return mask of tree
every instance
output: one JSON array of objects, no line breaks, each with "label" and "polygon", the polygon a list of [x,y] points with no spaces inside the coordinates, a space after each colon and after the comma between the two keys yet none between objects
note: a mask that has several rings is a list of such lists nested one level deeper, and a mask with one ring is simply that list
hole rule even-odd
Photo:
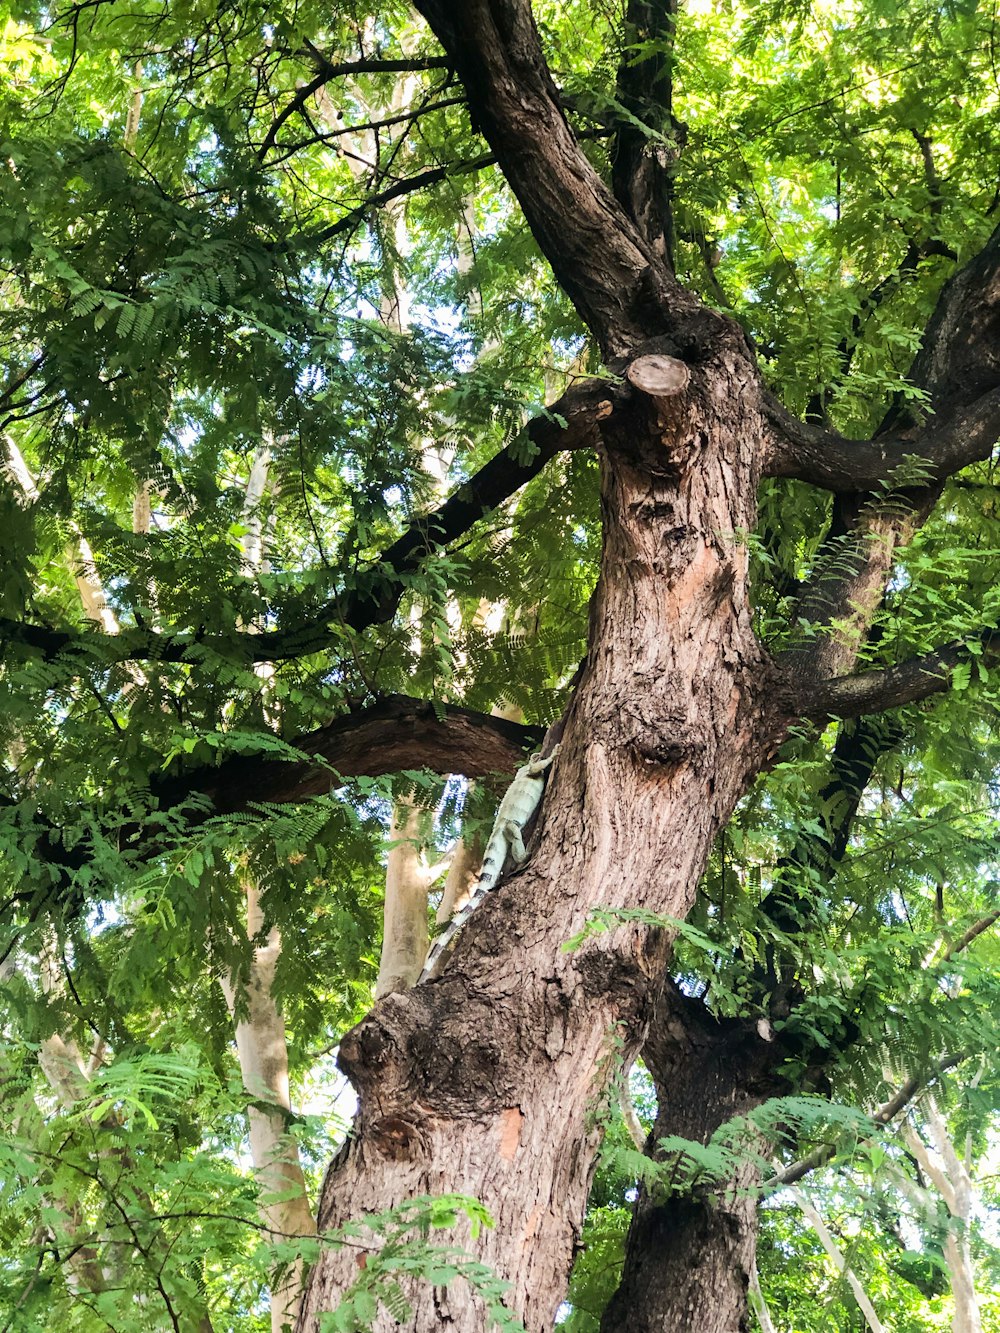
[{"label": "tree", "polygon": [[[116,14],[106,5],[11,16],[3,112],[7,474],[3,621],[9,1010],[26,1115],[50,1112],[34,1048],[62,1042],[98,1142],[83,1144],[76,1120],[51,1181],[18,1158],[26,1211],[45,1194],[56,1246],[88,1260],[77,1286],[99,1314],[125,1297],[90,1249],[128,1246],[143,1256],[171,1321],[208,1319],[217,1249],[173,1236],[182,1206],[160,1209],[152,1182],[120,1193],[162,1149],[147,1140],[169,1111],[178,1181],[198,1138],[175,1108],[196,1084],[220,1115],[235,1022],[247,1108],[271,1145],[256,1162],[264,1232],[296,1232],[273,1284],[275,1328],[297,1305],[296,1263],[313,1260],[297,1326],[311,1329],[342,1300],[342,1325],[481,1328],[500,1315],[489,1272],[511,1284],[502,1299],[529,1330],[551,1327],[567,1287],[602,1131],[601,1105],[639,1054],[680,1062],[655,1015],[688,1007],[671,983],[672,950],[718,839],[744,796],[765,808],[789,773],[807,782],[826,755],[828,723],[941,707],[946,727],[991,733],[996,650],[991,453],[1000,429],[1000,262],[988,21],[970,8],[866,8],[847,26],[818,5],[708,11],[630,0],[623,16],[599,6],[506,0],[424,0],[342,11],[198,5]],[[385,994],[365,1018],[372,912],[387,801],[396,800],[395,843],[422,838],[413,804],[442,805],[438,837],[454,819],[455,791],[425,774],[486,779],[560,743],[526,864],[475,912],[439,980]],[[793,935],[824,893],[806,877],[745,903],[757,1007],[705,1043],[712,1064],[734,1031],[745,1059],[704,1105],[689,1064],[684,1093],[707,1135],[730,1115],[816,1062],[741,1044],[762,1008],[791,1030],[811,1016],[786,943],[752,960],[752,932]],[[284,1073],[258,1077],[264,1032],[284,1046],[293,1071],[331,1035],[360,1102],[352,1134],[325,1175],[313,1231]],[[754,1237],[749,1215],[726,1289],[701,1328],[741,1321]],[[467,1218],[454,1234],[486,1269],[427,1247],[420,1228]],[[223,1171],[199,1179],[200,1217],[230,1188]],[[302,1221],[266,1193],[277,1165]],[[133,1135],[111,1189],[106,1163],[120,1136]],[[488,821],[489,781],[469,798],[469,814]],[[508,636],[488,628],[487,604],[504,603]],[[525,724],[496,715],[503,701],[522,708]],[[40,1299],[29,1276],[10,1303]],[[788,865],[816,867],[799,840]],[[962,857],[931,838],[947,868]]]},{"label": "tree", "polygon": [[[992,1066],[991,1014],[995,1007],[995,966],[981,953],[998,918],[992,907],[958,937],[942,937],[941,883],[927,882],[926,843],[900,853],[902,828],[885,783],[866,819],[861,808],[878,766],[900,763],[909,748],[897,722],[884,715],[841,730],[817,794],[787,788],[796,840],[775,865],[772,840],[789,818],[782,810],[782,784],[770,780],[766,816],[746,806],[728,836],[741,849],[728,876],[724,858],[709,874],[714,904],[698,929],[688,921],[679,959],[686,991],[669,988],[643,1052],[656,1084],[658,1111],[646,1150],[657,1164],[618,1146],[604,1155],[626,1186],[642,1181],[630,1228],[625,1210],[588,1220],[583,1246],[594,1236],[604,1267],[603,1284],[584,1296],[585,1309],[604,1308],[601,1328],[734,1328],[746,1325],[758,1230],[770,1214],[757,1206],[805,1178],[812,1189],[828,1163],[849,1176],[848,1209],[873,1215],[879,1267],[919,1285],[941,1247],[932,1234],[916,1267],[892,1253],[909,1250],[888,1201],[908,1179],[891,1136],[903,1115],[953,1068],[978,1064],[972,1085]],[[951,847],[949,892],[970,906],[979,899],[983,846],[973,834],[965,851]],[[793,1326],[833,1327],[831,1310],[801,1300],[802,1254],[796,1253]],[[913,813],[942,807],[932,764],[927,761],[918,785],[904,799]],[[737,884],[753,867],[773,869],[758,910],[746,915]],[[794,1205],[812,1218],[828,1252],[844,1268],[843,1258],[804,1195]],[[764,1282],[785,1285],[781,1243]],[[981,794],[970,790],[969,833],[976,822]],[[777,1168],[767,1159],[777,1148],[789,1165]],[[892,780],[902,790],[909,786],[900,767]],[[961,1283],[975,1290],[976,1278],[967,1269]],[[840,1121],[825,1097],[849,1113]],[[586,1262],[573,1285],[589,1282]],[[847,1267],[847,1284],[858,1287],[857,1276]],[[804,798],[810,819],[794,808]],[[797,786],[806,775],[794,765]]]}]

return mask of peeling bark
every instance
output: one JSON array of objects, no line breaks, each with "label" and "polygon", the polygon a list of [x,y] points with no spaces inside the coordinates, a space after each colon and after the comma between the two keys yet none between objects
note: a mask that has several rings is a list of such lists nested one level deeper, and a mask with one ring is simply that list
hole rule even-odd
[{"label": "peeling bark", "polygon": [[949,1214],[949,1223],[943,1246],[945,1262],[950,1276],[954,1303],[952,1333],[982,1333],[982,1324],[975,1284],[975,1274],[969,1241],[969,1230],[974,1202],[974,1188],[968,1164],[959,1156],[937,1104],[931,1095],[923,1108],[936,1159],[915,1129],[908,1125],[904,1132],[905,1140],[921,1167],[943,1198]]},{"label": "peeling bark", "polygon": [[476,881],[483,856],[483,838],[478,835],[469,841],[459,837],[452,851],[450,863],[444,886],[443,895],[436,914],[436,923],[444,925],[461,906],[468,897]]},{"label": "peeling bark", "polygon": [[792,1187],[790,1192],[805,1218],[816,1233],[825,1252],[839,1274],[845,1279],[858,1305],[870,1333],[886,1333],[886,1328],[879,1318],[870,1299],[856,1275],[848,1265],[846,1259],[819,1213],[804,1193],[796,1187]]},{"label": "peeling bark", "polygon": [[828,680],[849,673],[865,643],[875,613],[880,606],[898,549],[906,544],[928,515],[938,497],[937,490],[914,507],[896,501],[885,504],[866,497],[853,507],[855,514],[835,520],[836,527],[827,540],[810,585],[795,608],[794,624],[811,627],[810,637],[781,657],[792,673],[799,672],[808,682]]},{"label": "peeling bark", "polygon": [[[943,480],[963,465],[988,456],[1000,432],[1000,362],[994,332],[1000,312],[1000,227],[980,253],[944,286],[907,379],[927,397],[919,414],[900,395],[870,443],[828,441],[818,452],[853,476],[853,484],[838,495],[830,528],[810,579],[793,613],[793,622],[810,624],[818,634],[782,655],[789,671],[813,682],[827,682],[852,670],[886,588],[896,553],[924,523],[940,497]],[[858,454],[867,451],[870,457],[879,453],[884,473],[880,489],[866,489],[861,480],[866,463]],[[853,715],[909,701],[902,686],[898,699],[879,699],[867,681],[868,698],[841,715]],[[793,451],[805,461],[817,455],[802,433]],[[930,671],[946,677],[947,664],[927,662]],[[773,425],[778,415],[770,402],[764,409]],[[808,471],[792,469],[787,475],[808,476]],[[923,429],[923,414],[930,416],[930,425]]]}]

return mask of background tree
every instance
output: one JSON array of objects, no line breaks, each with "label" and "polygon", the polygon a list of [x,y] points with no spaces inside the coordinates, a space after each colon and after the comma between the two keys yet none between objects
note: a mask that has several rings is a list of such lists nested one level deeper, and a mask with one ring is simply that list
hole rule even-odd
[{"label": "background tree", "polygon": [[[340,1305],[334,1326],[551,1325],[564,1295],[611,1095],[646,1042],[666,1126],[700,1139],[776,1085],[875,1109],[906,1078],[924,1082],[959,1032],[963,1052],[982,1050],[983,940],[955,963],[948,947],[992,910],[996,512],[989,456],[1000,431],[995,87],[989,17],[970,7],[861,7],[850,20],[820,5],[726,7],[428,0],[420,5],[299,6],[21,7],[5,16],[2,124],[3,550],[4,956],[10,1260],[5,1270],[7,1325],[259,1328],[261,1282],[275,1286],[274,1327],[294,1313],[303,1261],[313,1262],[300,1326]],[[490,823],[491,777],[562,737],[528,866],[482,905],[440,981],[372,1000],[390,809],[433,810],[428,859]],[[846,861],[828,784],[854,720],[902,709],[882,759],[880,801],[849,797],[867,824]],[[767,1046],[762,1090],[753,1057],[707,1102],[656,1015],[701,975],[714,1016],[683,1005],[711,1065],[735,1032]],[[331,1144],[294,1110],[337,1041],[360,1114],[318,1197],[318,1241],[305,1194]],[[756,1221],[744,1193],[740,1241],[697,1326],[743,1319]],[[254,1186],[238,1155],[246,1114],[271,1137]],[[249,1038],[267,1033],[289,1074],[255,1079]],[[769,1150],[796,1156],[813,1123],[800,1106]],[[292,1167],[300,1223],[270,1190],[277,1164]],[[985,1073],[968,1103],[974,1143],[992,1112]],[[943,1096],[938,1113],[941,1143],[967,1126]],[[656,1051],[688,1080],[671,1107]],[[747,1143],[728,1180],[761,1175]],[[507,630],[487,628],[483,605],[504,603]]]}]

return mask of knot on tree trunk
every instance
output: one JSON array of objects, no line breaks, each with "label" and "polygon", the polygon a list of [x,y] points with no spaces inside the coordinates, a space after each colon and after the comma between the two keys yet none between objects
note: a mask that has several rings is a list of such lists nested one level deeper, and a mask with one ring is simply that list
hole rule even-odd
[{"label": "knot on tree trunk", "polygon": [[706,753],[707,737],[698,720],[676,706],[672,680],[642,675],[635,678],[633,697],[618,708],[619,726],[626,722],[625,739],[633,754],[645,765],[674,768],[693,762]]},{"label": "knot on tree trunk", "polygon": [[633,740],[632,747],[637,756],[646,763],[669,768],[675,768],[695,758],[704,748],[702,743],[680,734],[670,735],[642,734]]},{"label": "knot on tree trunk", "polygon": [[425,1136],[415,1122],[400,1115],[391,1115],[382,1118],[373,1124],[371,1130],[371,1140],[379,1152],[388,1159],[396,1161],[410,1161],[427,1156],[427,1144]]},{"label": "knot on tree trunk", "polygon": [[627,1042],[636,1041],[652,1019],[659,992],[658,977],[669,955],[673,933],[661,928],[651,928],[625,920],[610,933],[602,933],[582,945],[573,955],[573,967],[586,994],[596,997],[615,996],[614,1012],[618,1035]]},{"label": "knot on tree trunk", "polygon": [[346,1034],[341,1041],[338,1056],[338,1066],[356,1084],[355,1071],[378,1069],[393,1057],[393,1044],[383,1026],[370,1015]]},{"label": "knot on tree trunk", "polygon": [[409,991],[386,996],[341,1042],[337,1063],[374,1115],[387,1125],[386,1144],[399,1151],[410,1139],[396,1122],[415,1125],[412,1109],[418,1100],[422,1112],[450,1115],[459,1107],[473,1106],[486,1114],[512,1102],[511,1051],[525,1036],[515,1025],[501,1026],[496,1023],[496,998],[468,999],[462,1009],[456,1009],[455,993],[463,987],[444,978]]}]

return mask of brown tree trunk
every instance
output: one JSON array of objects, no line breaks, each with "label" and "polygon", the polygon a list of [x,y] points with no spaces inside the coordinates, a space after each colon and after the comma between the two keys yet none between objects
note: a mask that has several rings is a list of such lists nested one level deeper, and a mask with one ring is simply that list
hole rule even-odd
[{"label": "brown tree trunk", "polygon": [[[607,1309],[601,1329],[704,1330],[708,1333],[741,1333],[748,1328],[748,1287],[755,1271],[757,1223],[756,1173],[752,1168],[717,1199],[679,1197],[653,1198],[641,1187],[627,1241],[621,1285]],[[774,1073],[788,1050],[767,1039],[753,1022],[717,1022],[702,1005],[670,987],[642,1054],[657,1086],[658,1113],[651,1144],[670,1134],[705,1142],[721,1123],[787,1091],[810,1091],[817,1069],[812,1067],[795,1090]],[[761,914],[793,938],[807,920],[817,883],[830,882],[845,852],[857,810],[880,757],[897,743],[902,735],[896,720],[880,716],[842,724],[830,761],[830,777],[815,798],[815,827],[803,832],[787,856],[776,866],[771,890],[761,906]],[[759,967],[748,1000],[748,1011],[785,1019],[804,994],[796,971],[769,949],[766,967]],[[840,1047],[834,1042],[825,1054],[835,1057]]]},{"label": "brown tree trunk", "polygon": [[[549,1329],[565,1290],[598,1143],[593,1114],[609,1081],[616,1051],[631,1059],[642,1044],[669,953],[665,935],[628,920],[570,953],[562,947],[598,906],[685,916],[714,835],[774,745],[762,726],[760,695],[770,669],[751,632],[746,585],[746,550],[738,535],[752,527],[755,501],[754,442],[761,432],[741,336],[718,338],[715,363],[700,370],[687,392],[652,405],[643,395],[628,413],[609,419],[602,456],[605,541],[601,577],[592,606],[591,648],[550,778],[532,860],[484,904],[461,935],[443,979],[385,1000],[341,1044],[340,1063],[359,1091],[360,1108],[353,1138],[325,1185],[319,1216],[322,1229],[422,1194],[457,1190],[481,1198],[497,1222],[476,1243],[476,1254],[511,1284],[509,1303],[532,1331]],[[481,1306],[455,1282],[443,1293],[415,1287],[409,1328],[482,1328]],[[300,1327],[311,1330],[358,1274],[357,1251],[327,1251],[313,1273]]]},{"label": "brown tree trunk", "polygon": [[[630,1228],[621,1283],[603,1315],[600,1333],[746,1333],[749,1328],[748,1297],[756,1253],[758,1167],[750,1160],[724,1189],[685,1197],[668,1197],[646,1189],[641,1192]],[[651,1141],[673,1134],[704,1144],[727,1119],[744,1114],[786,1089],[774,1071],[782,1054],[752,1020],[718,1020],[672,985],[667,990],[643,1053],[657,1088],[658,1110]]]},{"label": "brown tree trunk", "polygon": [[[481,1198],[497,1223],[475,1241],[475,1253],[511,1284],[507,1299],[532,1333],[550,1329],[565,1288],[584,1209],[598,1136],[593,1115],[619,1058],[627,1064],[640,1049],[664,978],[670,938],[641,919],[616,918],[611,929],[567,953],[562,946],[599,907],[686,916],[713,837],[778,745],[792,716],[851,716],[884,709],[945,688],[956,647],[894,668],[830,682],[820,670],[847,671],[865,627],[837,636],[832,661],[789,659],[786,677],[754,640],[747,592],[745,535],[754,527],[758,475],[794,476],[856,495],[891,484],[893,468],[917,451],[931,462],[929,477],[940,480],[993,447],[1000,404],[994,363],[974,338],[913,372],[941,414],[933,428],[883,431],[876,447],[803,426],[768,395],[740,330],[683,289],[638,221],[609,191],[575,141],[545,59],[529,0],[415,0],[463,82],[474,124],[486,138],[552,271],[623,383],[596,404],[587,442],[600,430],[604,549],[592,610],[587,663],[564,721],[561,752],[551,772],[528,864],[492,894],[464,928],[442,978],[384,1000],[341,1044],[340,1063],[360,1094],[355,1133],[325,1181],[319,1216],[324,1229],[424,1194],[458,1190]],[[412,1312],[400,1322],[383,1312],[376,1328],[479,1330],[486,1322],[476,1299],[456,1283],[436,1293],[415,1281]],[[304,1300],[300,1328],[312,1331],[369,1262],[354,1244],[321,1255]],[[853,578],[832,589],[823,609],[860,599],[869,613],[889,565],[883,542],[868,540],[864,520]],[[984,330],[996,316],[990,255],[977,270]],[[370,624],[378,611],[343,615],[349,625]],[[956,390],[939,397],[933,377]],[[942,345],[933,320],[929,340]]]}]

